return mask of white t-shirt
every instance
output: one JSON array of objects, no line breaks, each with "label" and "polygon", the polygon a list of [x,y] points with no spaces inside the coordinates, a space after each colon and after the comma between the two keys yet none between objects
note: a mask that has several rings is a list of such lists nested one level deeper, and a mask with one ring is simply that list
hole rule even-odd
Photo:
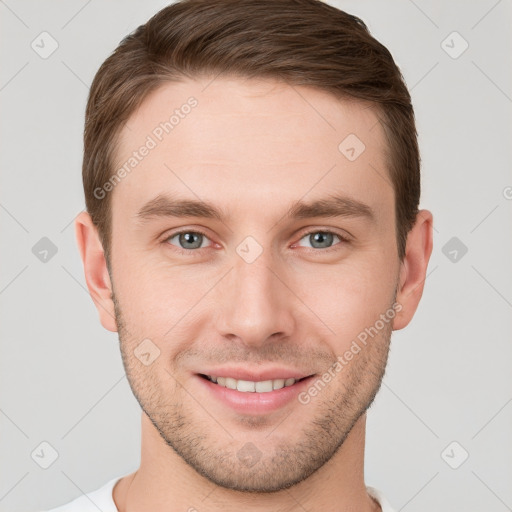
[{"label": "white t-shirt", "polygon": [[[99,509],[103,512],[119,512],[113,499],[113,489],[115,485],[122,477],[127,475],[122,475],[114,478],[98,489],[85,494],[64,505],[44,512],[98,512]],[[373,497],[380,505],[383,512],[395,512],[395,511],[380,491],[372,487],[366,487],[369,495]]]}]

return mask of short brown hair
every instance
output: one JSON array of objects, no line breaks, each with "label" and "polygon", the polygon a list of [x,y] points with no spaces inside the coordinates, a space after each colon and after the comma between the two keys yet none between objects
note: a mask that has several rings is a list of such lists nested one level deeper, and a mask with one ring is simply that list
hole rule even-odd
[{"label": "short brown hair", "polygon": [[166,7],[126,37],[100,67],[92,83],[86,109],[84,139],[83,178],[86,206],[98,231],[109,267],[111,250],[111,197],[98,198],[95,191],[110,179],[114,172],[114,160],[120,132],[126,121],[149,94],[165,82],[202,76],[221,76],[276,79],[289,84],[309,86],[328,92],[339,98],[354,98],[376,105],[388,144],[386,160],[395,195],[395,209],[398,255],[403,260],[407,236],[416,219],[420,194],[420,160],[414,114],[410,96],[402,76],[389,51],[371,35],[363,21],[319,0],[182,0]]}]

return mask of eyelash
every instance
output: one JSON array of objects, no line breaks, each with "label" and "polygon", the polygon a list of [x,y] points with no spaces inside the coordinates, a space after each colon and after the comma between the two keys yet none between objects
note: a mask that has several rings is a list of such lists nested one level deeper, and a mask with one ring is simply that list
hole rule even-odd
[{"label": "eyelash", "polygon": [[[197,249],[183,249],[167,242],[168,240],[178,235],[185,233],[190,233],[199,234],[209,239],[207,234],[199,229],[186,229],[166,235],[161,242],[167,245],[172,245],[173,249],[180,254],[188,256],[195,256],[195,253],[199,253],[201,249],[206,249],[206,247]],[[299,240],[299,241],[309,235],[316,233],[325,233],[334,235],[341,239],[339,243],[325,249],[305,248],[315,252],[329,253],[336,250],[339,250],[339,245],[351,243],[348,237],[344,236],[337,232],[327,229],[314,229],[307,232],[303,233]]]}]

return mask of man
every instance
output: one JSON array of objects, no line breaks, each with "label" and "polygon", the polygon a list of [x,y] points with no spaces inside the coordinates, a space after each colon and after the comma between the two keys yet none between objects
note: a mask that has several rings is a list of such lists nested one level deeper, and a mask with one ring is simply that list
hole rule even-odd
[{"label": "man", "polygon": [[55,510],[61,511],[224,511],[228,510],[393,511],[381,492],[364,483],[365,416],[378,391],[385,371],[392,330],[402,329],[411,321],[421,297],[432,246],[432,214],[418,208],[420,193],[420,164],[413,110],[407,89],[389,52],[369,34],[362,21],[317,0],[184,0],[165,8],[127,37],[102,65],[93,82],[86,112],[83,176],[87,210],[76,219],[76,234],[88,287],[104,328],[119,333],[121,354],[131,388],[142,409],[141,467],[133,474],[117,476],[100,489]]}]

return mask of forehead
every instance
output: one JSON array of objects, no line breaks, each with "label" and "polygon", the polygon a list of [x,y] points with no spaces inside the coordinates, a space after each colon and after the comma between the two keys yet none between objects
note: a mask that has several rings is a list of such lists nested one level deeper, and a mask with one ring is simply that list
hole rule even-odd
[{"label": "forehead", "polygon": [[337,190],[384,207],[386,202],[392,201],[393,193],[385,162],[385,138],[375,110],[369,105],[358,101],[340,100],[325,91],[268,80],[249,80],[218,78],[167,83],[149,95],[139,108],[129,119],[120,133],[115,170],[122,168],[126,171],[113,191],[113,208],[135,211],[145,202],[160,194],[168,192],[190,198],[195,197],[226,205],[259,204],[289,203],[306,195],[312,198]]}]

